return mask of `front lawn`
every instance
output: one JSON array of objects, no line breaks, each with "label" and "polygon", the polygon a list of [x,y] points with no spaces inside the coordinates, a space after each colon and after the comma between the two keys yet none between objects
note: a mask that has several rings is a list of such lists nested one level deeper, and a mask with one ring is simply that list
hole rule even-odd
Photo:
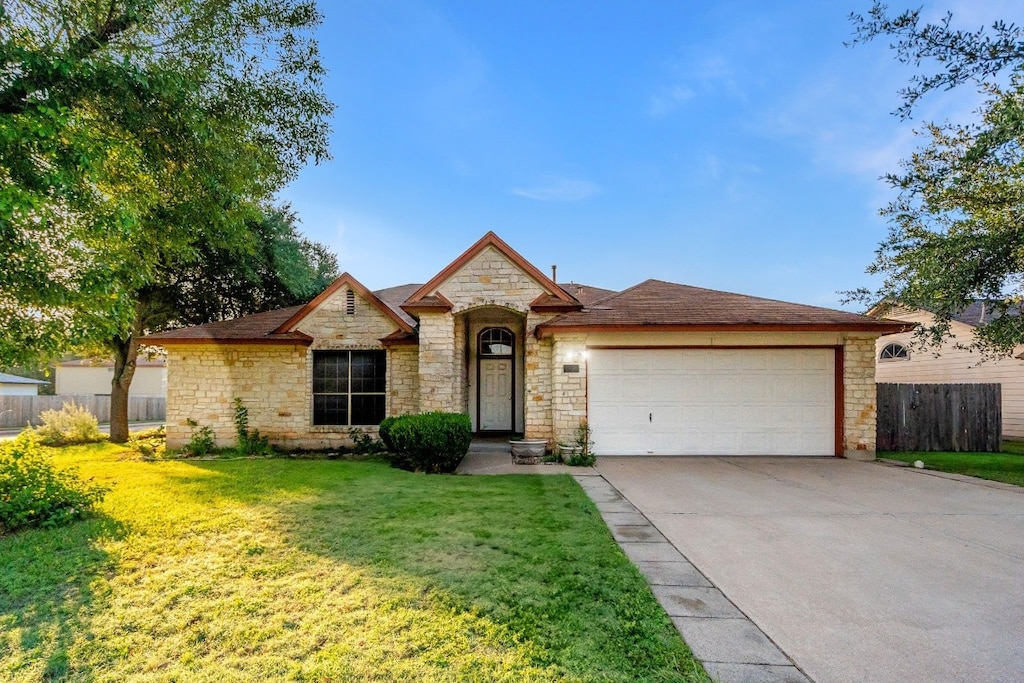
[{"label": "front lawn", "polygon": [[267,460],[139,462],[114,445],[97,444],[61,450],[58,460],[113,486],[102,506],[102,516],[58,530],[25,532],[0,538],[0,680],[35,681],[701,681],[708,681],[639,575],[617,548],[591,502],[570,477],[562,476],[461,477],[416,475],[373,462]]},{"label": "front lawn", "polygon": [[912,463],[917,460],[921,460],[927,469],[960,474],[1017,485],[1024,486],[1024,456],[1016,452],[993,453],[983,452],[879,452],[878,457]]}]

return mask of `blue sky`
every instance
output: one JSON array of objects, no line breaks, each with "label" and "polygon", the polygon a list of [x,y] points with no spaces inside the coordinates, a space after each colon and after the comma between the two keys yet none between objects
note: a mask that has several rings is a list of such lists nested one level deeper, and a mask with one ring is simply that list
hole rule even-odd
[{"label": "blue sky", "polygon": [[[559,278],[619,290],[650,278],[829,307],[841,307],[838,291],[874,284],[864,272],[887,228],[877,212],[892,195],[880,179],[917,145],[912,129],[926,119],[964,119],[981,101],[968,88],[928,97],[911,122],[891,116],[910,71],[896,63],[885,39],[854,48],[843,47],[853,34],[847,14],[867,11],[871,1],[632,2],[320,0],[326,20],[318,36],[328,76],[325,89],[337,106],[331,141],[332,161],[307,168],[279,197],[298,211],[304,233],[338,253],[340,266],[372,289],[429,279],[488,230],[493,230],[546,273],[556,263]],[[999,18],[1024,23],[1022,2],[947,0],[924,3],[924,15],[932,20],[952,9],[957,26],[974,29]]]}]

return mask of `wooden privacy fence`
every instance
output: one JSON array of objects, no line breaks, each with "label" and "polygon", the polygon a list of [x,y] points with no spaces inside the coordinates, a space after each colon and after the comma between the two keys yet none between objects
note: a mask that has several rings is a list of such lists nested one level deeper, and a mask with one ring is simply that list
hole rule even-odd
[{"label": "wooden privacy fence", "polygon": [[[95,415],[100,423],[110,423],[110,397],[102,395],[65,395],[47,396],[38,396],[0,396],[0,428],[21,428],[29,424],[36,425],[41,424],[40,413],[47,410],[60,410],[65,403],[72,401],[88,410]],[[157,422],[165,420],[166,412],[166,399],[162,397],[129,397],[128,416],[130,422]]]},{"label": "wooden privacy fence", "polygon": [[877,388],[877,423],[876,448],[880,451],[979,451],[996,452],[1000,450],[1001,421],[1001,384],[900,384],[878,383]]}]

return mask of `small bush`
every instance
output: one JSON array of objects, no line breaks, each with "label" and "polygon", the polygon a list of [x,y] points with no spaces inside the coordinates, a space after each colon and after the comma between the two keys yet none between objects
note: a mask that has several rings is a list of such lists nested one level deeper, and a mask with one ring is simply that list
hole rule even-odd
[{"label": "small bush", "polygon": [[199,427],[197,422],[189,418],[186,422],[191,429],[191,437],[188,443],[183,446],[180,450],[181,454],[187,456],[200,457],[211,453],[216,447],[212,428],[208,426]]},{"label": "small bush", "polygon": [[108,489],[99,485],[81,480],[73,470],[60,470],[55,467],[40,445],[39,439],[32,431],[26,430],[15,439],[0,445],[0,534],[31,527],[51,528],[66,524],[89,514],[102,499]]},{"label": "small bush", "polygon": [[417,415],[400,416],[386,426],[387,437],[394,445],[390,448],[392,464],[403,469],[433,473],[449,473],[454,471],[468,451],[472,435],[471,421],[466,414],[433,412]]},{"label": "small bush", "polygon": [[91,443],[100,441],[106,438],[99,430],[97,418],[84,407],[72,401],[64,404],[60,410],[49,410],[40,412],[40,417],[43,423],[35,431],[43,445],[50,446],[59,446]]},{"label": "small bush", "polygon": [[356,427],[352,427],[348,431],[349,436],[353,444],[351,448],[351,452],[356,455],[375,455],[384,452],[385,447],[381,440],[376,438],[372,435]]},{"label": "small bush", "polygon": [[166,432],[165,427],[161,426],[132,433],[129,440],[126,445],[130,449],[146,460],[154,460],[161,459],[165,456],[166,446]]},{"label": "small bush", "polygon": [[234,419],[238,441],[238,450],[245,455],[269,455],[273,453],[273,449],[269,443],[269,438],[258,431],[249,429],[248,410],[240,397],[234,397],[235,410]]}]

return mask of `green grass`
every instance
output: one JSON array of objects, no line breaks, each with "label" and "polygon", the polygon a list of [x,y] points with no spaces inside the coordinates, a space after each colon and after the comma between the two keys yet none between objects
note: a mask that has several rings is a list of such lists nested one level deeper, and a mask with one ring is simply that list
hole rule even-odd
[{"label": "green grass", "polygon": [[454,477],[416,475],[375,462],[265,460],[140,462],[126,459],[126,451],[108,443],[59,450],[58,460],[113,486],[99,517],[57,530],[25,532],[0,538],[0,681],[708,681],[639,575],[615,545],[592,503],[569,476]]},{"label": "green grass", "polygon": [[972,452],[880,452],[879,457],[912,463],[917,460],[921,460],[926,468],[946,472],[960,474],[1017,485],[1024,486],[1024,445],[1014,442],[1004,442],[1004,453]]}]

